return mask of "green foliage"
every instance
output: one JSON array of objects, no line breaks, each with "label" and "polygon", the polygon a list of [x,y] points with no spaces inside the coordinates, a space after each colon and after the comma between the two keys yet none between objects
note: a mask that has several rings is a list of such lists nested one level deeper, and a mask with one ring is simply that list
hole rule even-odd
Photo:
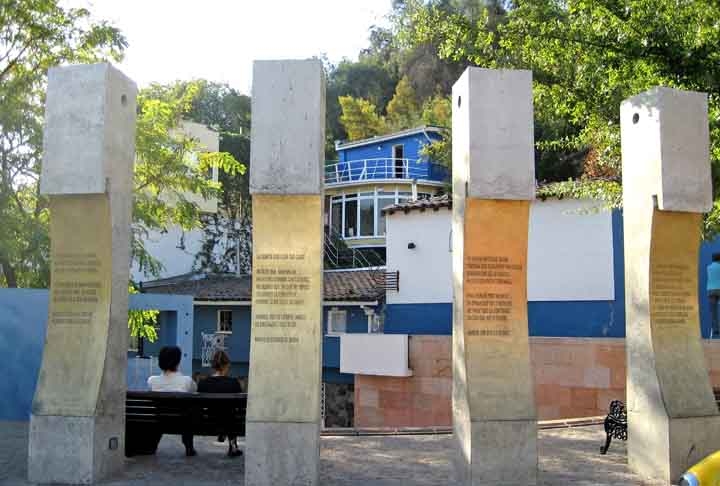
[{"label": "green foliage", "polygon": [[69,63],[86,63],[120,59],[127,42],[116,28],[105,22],[92,20],[88,11],[84,9],[63,8],[57,0],[0,0],[0,219],[2,226],[0,233],[0,286],[45,287],[49,282],[48,256],[49,252],[47,203],[39,196],[38,185],[42,144],[43,105],[47,69],[55,65]]},{"label": "green foliage", "polygon": [[133,256],[141,271],[148,275],[157,275],[161,265],[144,249],[143,240],[151,230],[164,231],[175,224],[185,231],[202,226],[198,204],[189,196],[198,195],[206,199],[221,196],[221,185],[207,177],[208,170],[217,167],[228,175],[243,174],[246,168],[227,152],[205,152],[199,142],[185,133],[182,128],[181,120],[191,109],[201,87],[201,83],[191,82],[168,85],[153,85],[139,92],[136,144],[135,185],[133,216]]},{"label": "green foliage", "polygon": [[[252,259],[252,208],[249,190],[249,173],[230,173],[220,170],[219,181],[223,189],[218,202],[218,209],[216,213],[202,215],[203,237],[202,246],[195,259],[194,266],[195,270],[205,273],[224,273],[238,271],[243,274],[250,274]],[[202,88],[193,102],[193,108],[188,115],[189,119],[209,126],[220,131],[220,150],[233,156],[236,160],[250,161],[250,98],[227,86],[200,80]]]},{"label": "green foliage", "polygon": [[342,114],[340,120],[348,136],[349,140],[357,140],[367,138],[387,132],[387,126],[384,117],[378,115],[377,110],[375,105],[369,101],[361,98],[354,98],[350,96],[340,96],[339,101],[342,110]]},{"label": "green foliage", "polygon": [[342,109],[338,98],[347,96],[369,100],[375,106],[384,107],[392,97],[397,80],[391,67],[368,55],[362,58],[360,62],[342,61],[336,66],[326,63],[327,79],[327,88],[326,97],[327,101],[326,114],[326,156],[328,160],[334,159],[334,141],[348,138],[348,134],[340,120]]},{"label": "green foliage", "polygon": [[[720,4],[713,0],[627,0],[621,1],[571,0],[518,1],[485,9],[481,15],[472,18],[445,1],[409,1],[401,37],[408,46],[434,44],[440,57],[495,68],[531,69],[533,73],[538,161],[538,178],[563,172],[572,177],[584,175],[578,182],[550,185],[547,190],[562,194],[595,195],[615,206],[619,204],[618,180],[621,176],[619,121],[619,104],[624,99],[658,85],[709,93],[711,156],[716,179],[720,160],[720,34],[717,21],[720,16]],[[706,234],[712,234],[719,218],[717,204],[706,221]],[[599,183],[588,182],[599,177]],[[715,184],[716,196],[720,184]]]},{"label": "green foliage", "polygon": [[[151,342],[154,342],[158,337],[156,326],[159,313],[157,310],[130,310],[129,312],[128,325],[131,336],[146,339]],[[137,294],[138,292],[136,288],[131,284],[129,287],[129,294]]]},{"label": "green foliage", "polygon": [[421,121],[421,109],[415,91],[406,75],[398,83],[393,97],[388,104],[386,109],[387,115],[387,129],[394,131],[410,128],[419,125]]}]

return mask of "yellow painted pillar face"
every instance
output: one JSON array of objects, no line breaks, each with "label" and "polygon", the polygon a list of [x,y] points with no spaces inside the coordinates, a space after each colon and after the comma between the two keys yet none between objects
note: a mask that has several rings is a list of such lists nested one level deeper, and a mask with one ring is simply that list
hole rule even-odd
[{"label": "yellow painted pillar face", "polygon": [[658,378],[667,412],[670,417],[712,414],[717,412],[711,391],[707,384],[708,377],[701,340],[698,301],[698,262],[702,214],[662,211],[654,209],[652,219],[652,232],[650,252],[649,299],[650,324]]},{"label": "yellow painted pillar face", "polygon": [[253,421],[316,422],[320,419],[320,404],[319,397],[322,339],[323,233],[321,196],[291,196],[258,194],[253,196],[253,290],[250,371],[250,376],[258,378],[250,381],[250,391],[256,399],[249,401],[248,419]]},{"label": "yellow painted pillar face", "polygon": [[81,196],[50,196],[51,277],[48,328],[42,366],[32,413],[46,415],[90,416],[94,415],[100,390],[109,330],[111,282],[111,222],[107,195],[85,195]]},{"label": "yellow painted pillar face", "polygon": [[512,201],[468,199],[465,210],[463,295],[463,327],[469,398],[471,416],[476,419],[507,420],[535,417],[532,381],[529,364],[526,268],[530,201]]}]

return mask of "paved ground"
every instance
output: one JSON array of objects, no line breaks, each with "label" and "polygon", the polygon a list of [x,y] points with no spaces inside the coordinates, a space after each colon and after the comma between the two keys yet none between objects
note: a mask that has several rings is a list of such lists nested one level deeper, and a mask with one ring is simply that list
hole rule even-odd
[{"label": "paved ground", "polygon": [[[416,436],[323,437],[321,457],[321,485],[326,486],[394,486],[409,485],[434,486],[455,484],[451,463],[451,440],[449,435]],[[653,485],[658,483],[645,482],[627,472],[624,442],[613,443],[607,456],[599,455],[599,447],[605,437],[600,426],[569,429],[557,429],[541,431],[539,436],[540,460],[540,484],[548,486],[567,485],[587,486],[594,485]],[[109,486],[182,485],[243,485],[243,458],[229,458],[225,456],[225,445],[216,443],[210,438],[196,438],[197,457],[186,458],[178,436],[163,437],[157,456],[128,459],[126,470],[118,477],[102,483]],[[26,473],[27,423],[0,422],[0,485],[27,486]]]}]

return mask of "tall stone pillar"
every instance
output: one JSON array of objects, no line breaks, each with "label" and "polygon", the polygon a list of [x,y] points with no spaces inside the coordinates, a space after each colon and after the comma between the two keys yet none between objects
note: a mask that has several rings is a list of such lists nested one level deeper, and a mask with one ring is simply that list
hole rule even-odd
[{"label": "tall stone pillar", "polygon": [[453,265],[454,287],[453,360],[453,423],[459,485],[535,485],[537,476],[536,419],[528,340],[526,264],[530,202],[535,195],[532,80],[530,71],[491,70],[469,67],[453,87]]},{"label": "tall stone pillar", "polygon": [[319,458],[323,275],[323,169],[325,110],[325,89],[322,64],[316,60],[301,61],[256,61],[254,66],[252,100],[251,171],[250,188],[253,206],[253,252],[252,319],[246,439],[245,481],[248,486],[293,486],[318,484]]},{"label": "tall stone pillar", "polygon": [[712,207],[707,100],[706,94],[663,88],[655,88],[623,102],[621,109],[625,258],[628,442],[628,459],[630,467],[639,474],[669,482],[678,480],[684,470],[707,454],[720,448],[720,421],[705,363],[700,333],[698,303],[698,259],[702,214]]},{"label": "tall stone pillar", "polygon": [[127,367],[127,335],[132,175],[135,146],[136,85],[108,63],[50,69],[48,77],[43,162],[40,182],[41,192],[49,197],[50,210],[51,272],[49,316],[41,369],[32,409],[29,439],[29,478],[32,482],[91,483],[122,467],[124,459],[124,409]]}]

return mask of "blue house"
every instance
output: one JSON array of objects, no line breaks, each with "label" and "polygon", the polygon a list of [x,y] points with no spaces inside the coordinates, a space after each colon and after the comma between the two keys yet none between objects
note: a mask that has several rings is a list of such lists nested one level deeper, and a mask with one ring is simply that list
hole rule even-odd
[{"label": "blue house", "polygon": [[339,160],[325,163],[326,231],[333,241],[338,239],[361,255],[369,253],[378,256],[378,261],[385,262],[385,245],[386,224],[382,209],[393,204],[403,203],[412,199],[427,198],[444,191],[450,182],[447,168],[429,159],[422,154],[422,148],[443,138],[443,129],[429,126],[423,126],[357,141],[335,143]]}]

